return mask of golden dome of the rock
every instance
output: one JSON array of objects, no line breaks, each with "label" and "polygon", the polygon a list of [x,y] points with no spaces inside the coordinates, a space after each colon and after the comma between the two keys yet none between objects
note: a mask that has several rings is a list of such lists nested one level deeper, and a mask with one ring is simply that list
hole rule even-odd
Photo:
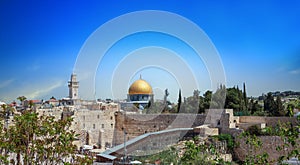
[{"label": "golden dome of the rock", "polygon": [[140,79],[138,80],[136,80],[130,87],[128,91],[129,95],[140,94],[152,94],[152,88],[149,83],[144,80]]}]

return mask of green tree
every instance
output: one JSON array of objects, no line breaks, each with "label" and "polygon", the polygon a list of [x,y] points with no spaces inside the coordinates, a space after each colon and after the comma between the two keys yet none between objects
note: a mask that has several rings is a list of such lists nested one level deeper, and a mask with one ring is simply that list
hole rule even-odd
[{"label": "green tree", "polygon": [[240,99],[239,95],[240,97],[239,90],[237,88],[233,87],[234,88],[228,88],[227,91],[226,99],[225,104],[225,108],[232,109],[235,111],[233,112],[239,112],[241,108],[240,107]]},{"label": "green tree", "polygon": [[199,102],[198,113],[200,114],[205,113],[204,99],[204,97],[200,96],[199,97]]},{"label": "green tree", "polygon": [[209,90],[205,92],[203,96],[204,96],[204,97],[203,101],[204,99],[203,104],[204,109],[209,109],[210,108],[210,104],[212,96],[212,91],[209,91]]},{"label": "green tree", "polygon": [[185,97],[183,104],[181,104],[180,111],[182,113],[198,113],[199,111],[199,105],[200,99],[199,101],[200,97],[199,98],[200,91],[198,90],[194,90],[193,94],[194,95],[186,98]]},{"label": "green tree", "polygon": [[274,97],[273,97],[271,92],[269,92],[264,100],[264,111],[268,112],[270,116],[273,116],[275,114],[276,110],[276,102],[274,101]]},{"label": "green tree", "polygon": [[165,109],[167,108],[164,103],[160,102],[153,102],[152,104],[151,102],[151,106],[146,108],[144,112],[143,110],[144,113],[149,114],[155,114],[164,112],[168,111]]},{"label": "green tree", "polygon": [[264,116],[263,110],[261,105],[259,105],[258,101],[253,99],[250,99],[250,101],[248,105],[248,109],[251,113],[253,115],[257,115],[261,116],[260,115]]},{"label": "green tree", "polygon": [[179,90],[179,93],[177,107],[177,113],[180,112],[181,105],[182,101],[181,90]]},{"label": "green tree", "polygon": [[219,109],[223,109],[225,105],[226,95],[226,91],[227,93],[225,85],[222,85],[221,83],[220,88],[217,89],[215,93],[213,93],[211,101],[211,108]]},{"label": "green tree", "polygon": [[287,111],[286,116],[293,117],[294,115],[294,110],[295,106],[292,104],[288,104],[287,107]]},{"label": "green tree", "polygon": [[[1,143],[0,147],[2,163],[7,163],[8,161],[14,164],[22,164],[26,165],[31,164],[70,164],[68,163],[77,164],[92,164],[92,159],[88,157],[82,158],[76,155],[76,147],[73,142],[77,136],[74,131],[69,129],[71,125],[72,118],[62,119],[57,120],[52,116],[40,116],[35,112],[31,110],[24,110],[23,114],[14,116],[14,124],[7,129],[1,129],[0,140],[1,138]],[[9,160],[9,157],[5,156],[8,152],[10,156],[11,155],[16,155],[16,159]]]},{"label": "green tree", "polygon": [[278,95],[276,98],[276,106],[274,114],[276,116],[285,116],[286,112],[284,111],[284,107],[282,101],[281,102],[281,97]]},{"label": "green tree", "polygon": [[24,105],[24,102],[27,98],[24,96],[20,96],[17,98],[21,103],[21,105]]},{"label": "green tree", "polygon": [[245,108],[248,109],[248,100],[246,92],[246,86],[244,82],[243,85],[243,97],[245,105]]},{"label": "green tree", "polygon": [[248,108],[246,108],[245,101],[249,102],[248,101],[247,97],[246,99],[244,98],[245,94],[237,87],[232,87],[234,88],[227,88],[226,99],[225,104],[225,108],[233,109],[235,115],[249,115]]}]

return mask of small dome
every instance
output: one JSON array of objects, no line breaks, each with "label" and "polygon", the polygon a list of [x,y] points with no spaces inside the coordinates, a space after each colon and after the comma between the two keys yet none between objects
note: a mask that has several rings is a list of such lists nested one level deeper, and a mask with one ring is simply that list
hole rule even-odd
[{"label": "small dome", "polygon": [[140,94],[152,94],[152,88],[149,83],[144,80],[140,79],[138,80],[136,80],[130,87],[128,91],[129,95]]}]

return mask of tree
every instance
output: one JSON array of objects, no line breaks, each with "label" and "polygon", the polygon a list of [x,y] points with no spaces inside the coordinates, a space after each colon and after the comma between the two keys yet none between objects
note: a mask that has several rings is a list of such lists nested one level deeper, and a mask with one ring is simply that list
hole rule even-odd
[{"label": "tree", "polygon": [[204,97],[200,96],[199,98],[199,102],[198,113],[200,114],[205,113],[204,101]]},{"label": "tree", "polygon": [[263,106],[259,105],[258,100],[253,100],[255,99],[251,98],[249,103],[248,106],[248,112],[249,110],[252,115],[262,116],[260,115],[264,116],[264,111],[263,113],[262,107]]},{"label": "tree", "polygon": [[273,116],[275,114],[276,108],[276,104],[273,97],[271,92],[269,92],[264,100],[264,110],[269,113],[270,116]]},{"label": "tree", "polygon": [[225,104],[225,108],[232,109],[235,111],[233,112],[239,112],[241,108],[240,109],[241,104],[240,106],[239,90],[237,88],[233,87],[234,88],[228,88],[227,91],[226,99]]},{"label": "tree", "polygon": [[[3,157],[0,157],[1,163],[6,164],[4,163],[10,162],[13,164],[22,164],[26,165],[31,164],[83,164],[92,164],[92,159],[88,157],[82,158],[76,155],[76,147],[73,142],[77,136],[74,131],[69,129],[72,122],[72,118],[62,119],[57,120],[52,116],[39,116],[39,114],[31,110],[26,110],[20,115],[14,115],[14,124],[7,129],[1,129],[0,136],[1,141],[0,150],[0,155],[4,155]],[[12,157],[5,156],[5,153],[12,156]],[[15,154],[16,159],[12,158]]]},{"label": "tree", "polygon": [[248,101],[246,91],[246,86],[244,82],[243,85],[243,97],[245,105],[245,108],[248,109]]},{"label": "tree", "polygon": [[198,90],[194,90],[193,95],[193,96],[188,97],[183,100],[185,100],[183,104],[181,104],[180,109],[181,107],[180,112],[183,113],[198,113],[199,111],[199,97],[200,91]]},{"label": "tree", "polygon": [[225,85],[220,85],[220,88],[217,89],[215,93],[213,93],[210,105],[212,107],[210,108],[223,109],[225,107],[226,93],[227,92],[226,89]]},{"label": "tree", "polygon": [[294,115],[294,111],[293,111],[295,107],[294,106],[293,104],[288,104],[287,107],[287,111],[286,116],[293,117]]},{"label": "tree", "polygon": [[226,98],[225,103],[225,108],[233,109],[235,115],[248,115],[249,113],[247,108],[245,102],[248,102],[248,100],[246,96],[245,97],[245,92],[241,91],[238,87],[235,87],[231,88],[227,88]]},{"label": "tree", "polygon": [[24,102],[27,98],[24,96],[20,96],[17,98],[21,103],[23,106],[24,104]]},{"label": "tree", "polygon": [[203,103],[204,109],[209,109],[210,108],[210,104],[212,96],[212,91],[209,91],[209,90],[205,92],[203,96],[204,96],[204,102]]},{"label": "tree", "polygon": [[180,112],[181,105],[182,101],[181,90],[180,88],[179,93],[177,107],[177,113]]},{"label": "tree", "polygon": [[276,99],[276,108],[274,114],[276,116],[284,116],[286,114],[284,110],[284,107],[281,100],[281,97],[278,95]]}]

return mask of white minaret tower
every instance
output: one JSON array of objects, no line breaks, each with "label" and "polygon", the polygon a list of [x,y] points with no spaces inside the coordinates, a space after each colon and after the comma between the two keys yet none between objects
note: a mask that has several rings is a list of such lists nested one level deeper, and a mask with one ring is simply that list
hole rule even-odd
[{"label": "white minaret tower", "polygon": [[78,99],[78,94],[79,82],[77,81],[76,74],[73,73],[71,76],[71,78],[69,82],[68,81],[69,93],[69,98],[73,99],[74,100]]}]

